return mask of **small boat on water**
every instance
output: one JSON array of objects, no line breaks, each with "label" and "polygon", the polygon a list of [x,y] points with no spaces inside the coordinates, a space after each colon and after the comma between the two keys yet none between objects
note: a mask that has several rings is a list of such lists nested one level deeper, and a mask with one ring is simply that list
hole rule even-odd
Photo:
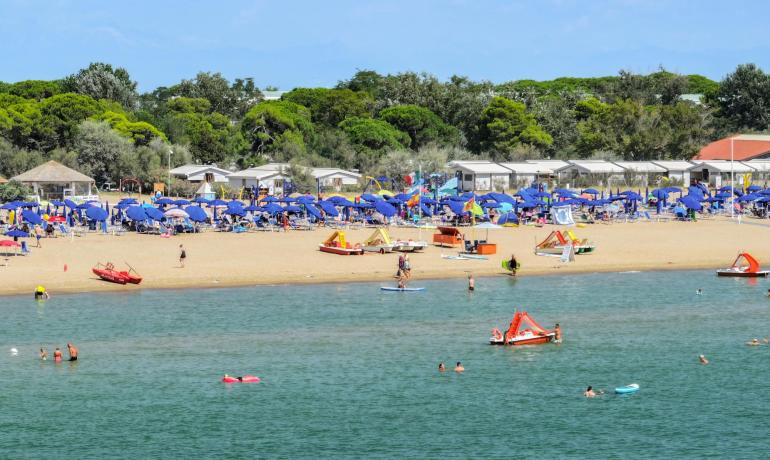
[{"label": "small boat on water", "polygon": [[490,341],[490,345],[530,345],[543,344],[554,341],[556,335],[555,331],[545,329],[540,325],[526,312],[516,312],[507,331],[503,333],[498,329],[494,327]]},{"label": "small boat on water", "polygon": [[92,268],[92,272],[103,280],[119,284],[140,284],[143,279],[130,265],[128,271],[120,271],[115,269],[114,265],[110,262],[103,264],[99,263],[94,267]]},{"label": "small boat on water", "polygon": [[754,257],[747,253],[740,253],[730,268],[717,270],[716,272],[718,277],[767,277],[770,271],[761,270],[759,263]]},{"label": "small boat on water", "polygon": [[336,231],[331,234],[329,238],[319,245],[319,251],[340,255],[360,255],[364,253],[363,247],[359,244],[352,245],[346,241],[344,232],[340,231]]}]

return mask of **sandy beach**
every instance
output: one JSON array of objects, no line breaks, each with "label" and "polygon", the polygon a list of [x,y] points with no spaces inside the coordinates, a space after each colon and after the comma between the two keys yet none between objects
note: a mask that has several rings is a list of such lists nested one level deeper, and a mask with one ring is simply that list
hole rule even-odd
[{"label": "sandy beach", "polygon": [[[243,286],[265,284],[373,281],[392,284],[397,265],[397,254],[367,254],[363,256],[341,256],[319,252],[318,245],[329,233],[330,229],[320,228],[313,231],[267,232],[240,234],[212,232],[176,236],[171,238],[129,233],[119,236],[91,233],[81,237],[42,239],[42,248],[32,248],[30,256],[2,258],[0,295],[30,293],[40,283],[52,293],[170,288]],[[728,266],[739,251],[749,251],[766,265],[770,265],[770,247],[765,242],[770,230],[770,222],[750,219],[740,224],[725,218],[695,222],[641,222],[606,225],[596,224],[574,229],[579,238],[587,237],[597,245],[596,253],[578,256],[574,263],[564,264],[557,258],[535,256],[533,249],[535,242],[543,239],[558,226],[507,228],[490,231],[489,240],[498,244],[498,253],[487,260],[450,260],[441,258],[441,254],[456,254],[456,249],[431,246],[425,252],[412,255],[413,284],[422,279],[464,277],[470,272],[477,276],[505,274],[499,264],[513,252],[522,263],[521,276],[566,273],[613,271],[718,268]],[[96,263],[108,261],[122,268],[127,261],[145,278],[140,286],[122,286],[100,281],[90,271]],[[353,243],[365,240],[373,229],[347,230],[347,239]],[[417,229],[394,228],[389,231],[393,237],[416,238],[421,235]],[[188,256],[185,268],[178,268],[179,244],[185,245]],[[433,230],[422,230],[421,237],[430,241]]]}]

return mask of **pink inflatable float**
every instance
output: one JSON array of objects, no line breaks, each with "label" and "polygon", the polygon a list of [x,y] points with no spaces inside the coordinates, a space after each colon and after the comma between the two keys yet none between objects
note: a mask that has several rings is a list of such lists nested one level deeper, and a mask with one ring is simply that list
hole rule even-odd
[{"label": "pink inflatable float", "polygon": [[256,376],[249,375],[245,375],[241,377],[235,377],[227,375],[221,379],[223,383],[260,383],[260,378]]}]

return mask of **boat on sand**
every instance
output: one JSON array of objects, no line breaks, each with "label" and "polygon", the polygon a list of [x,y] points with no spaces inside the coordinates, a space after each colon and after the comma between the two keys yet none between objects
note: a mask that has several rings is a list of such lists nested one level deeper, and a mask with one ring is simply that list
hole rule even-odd
[{"label": "boat on sand", "polygon": [[140,284],[143,279],[130,265],[128,271],[120,271],[115,269],[114,264],[109,262],[105,264],[97,263],[96,266],[92,268],[92,272],[103,280],[119,284]]},{"label": "boat on sand", "polygon": [[352,246],[350,242],[346,242],[345,233],[341,231],[334,231],[324,242],[319,245],[319,251],[341,255],[360,255],[364,253],[363,246],[359,243]]}]

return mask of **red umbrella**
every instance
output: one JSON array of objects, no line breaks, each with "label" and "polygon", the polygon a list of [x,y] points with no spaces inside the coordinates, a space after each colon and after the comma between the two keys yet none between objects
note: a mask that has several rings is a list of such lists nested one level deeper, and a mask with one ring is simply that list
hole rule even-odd
[{"label": "red umbrella", "polygon": [[65,222],[65,218],[62,216],[51,216],[48,218],[48,222],[55,223],[61,223]]},{"label": "red umbrella", "polygon": [[18,247],[19,245],[20,244],[12,240],[0,240],[0,247]]}]

